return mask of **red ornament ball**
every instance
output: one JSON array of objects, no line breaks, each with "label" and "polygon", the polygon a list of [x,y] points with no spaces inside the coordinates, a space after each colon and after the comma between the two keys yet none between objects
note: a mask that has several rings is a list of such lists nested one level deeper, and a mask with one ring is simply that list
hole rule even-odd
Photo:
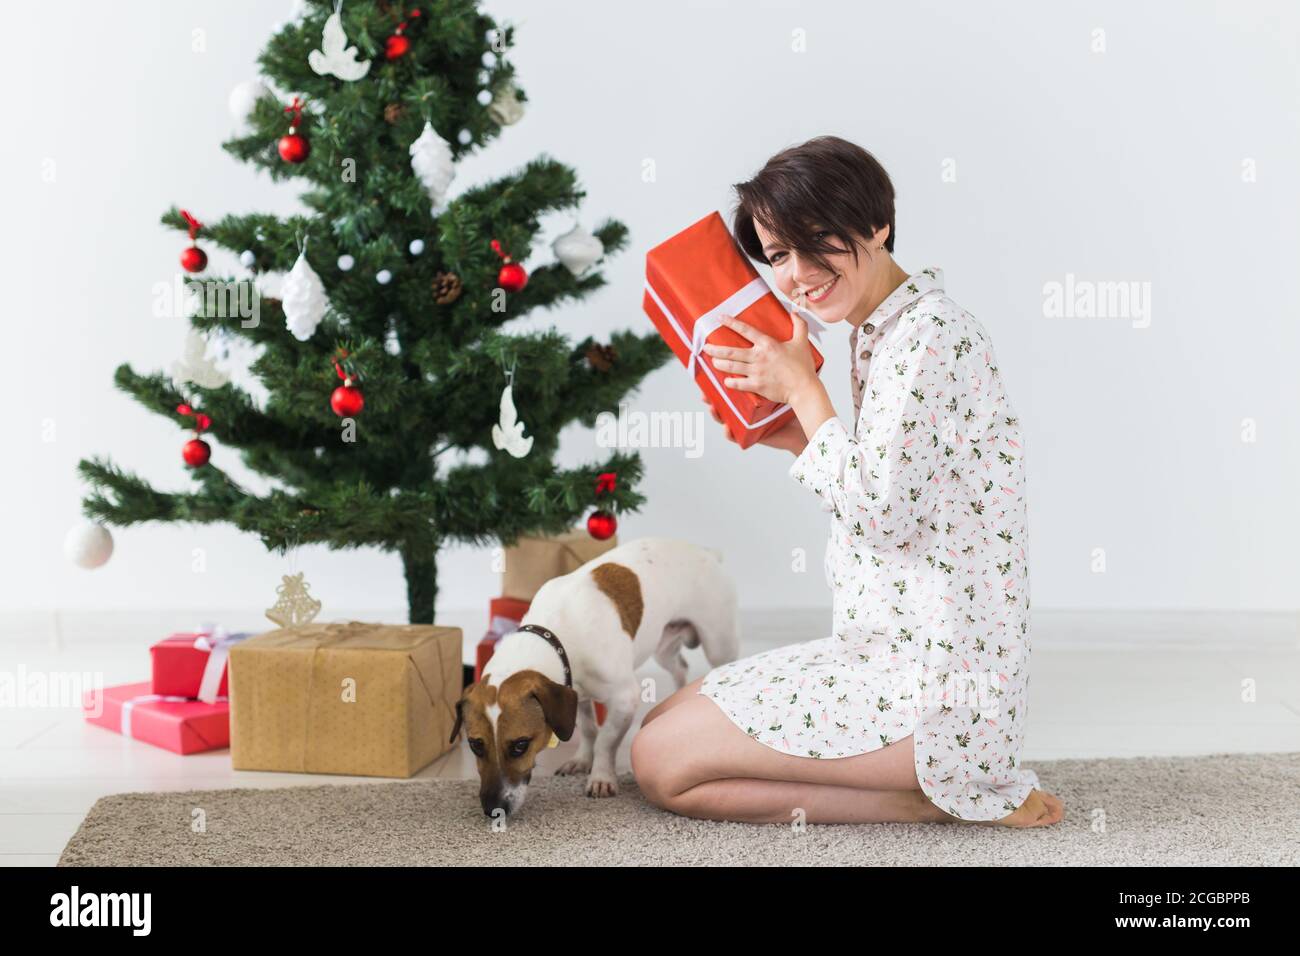
[{"label": "red ornament ball", "polygon": [[207,464],[210,458],[211,448],[207,442],[196,437],[187,442],[183,447],[182,453],[185,463],[192,468],[197,468]]},{"label": "red ornament ball", "polygon": [[408,52],[410,47],[410,42],[408,38],[399,34],[388,36],[385,43],[385,58],[390,61],[400,58]]},{"label": "red ornament ball", "polygon": [[360,413],[364,406],[364,400],[362,392],[358,387],[351,385],[340,385],[333,391],[330,402],[332,410],[340,417],[353,417]]},{"label": "red ornament ball", "polygon": [[278,144],[278,151],[281,158],[285,161],[291,163],[300,163],[305,161],[310,153],[310,144],[306,137],[297,133],[289,133],[279,139]]},{"label": "red ornament ball", "polygon": [[498,278],[498,285],[510,293],[518,292],[524,288],[528,280],[528,276],[524,268],[517,263],[507,263],[500,268]]},{"label": "red ornament ball", "polygon": [[192,273],[200,272],[206,267],[207,261],[207,257],[205,252],[196,246],[191,246],[183,251],[180,257],[180,263],[185,270]]},{"label": "red ornament ball", "polygon": [[614,515],[604,511],[594,511],[587,520],[587,529],[590,535],[597,540],[606,540],[615,534],[617,527],[617,520]]}]

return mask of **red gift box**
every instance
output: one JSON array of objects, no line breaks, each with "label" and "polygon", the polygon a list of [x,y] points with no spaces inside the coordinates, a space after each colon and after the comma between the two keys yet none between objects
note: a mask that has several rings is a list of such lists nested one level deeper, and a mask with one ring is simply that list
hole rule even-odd
[{"label": "red gift box", "polygon": [[[154,694],[204,699],[209,702],[228,695],[228,655],[230,646],[252,635],[247,633],[230,634],[218,627],[192,633],[176,633],[151,646],[152,674],[151,687]],[[203,686],[206,677],[208,687]]]},{"label": "red gift box", "polygon": [[149,681],[87,691],[82,700],[87,722],[180,754],[186,754],[229,747],[229,701],[224,699],[210,703],[178,697],[153,694]]},{"label": "red gift box", "polygon": [[519,622],[528,611],[530,604],[530,600],[503,596],[490,599],[489,604],[489,623],[492,618],[502,617]]},{"label": "red gift box", "polygon": [[[492,656],[497,640],[516,628],[529,608],[530,602],[525,600],[507,597],[498,597],[490,600],[489,605],[490,626],[488,631],[476,646],[476,661],[474,677],[475,683],[481,679],[483,669]],[[604,705],[597,701],[594,706],[597,723],[602,725],[606,714]]]},{"label": "red gift box", "polygon": [[476,660],[474,676],[475,683],[480,681],[483,669],[491,657],[497,640],[515,628],[527,612],[531,601],[504,596],[489,599],[489,630],[479,642],[476,648]]},{"label": "red gift box", "polygon": [[[749,447],[766,435],[784,426],[795,414],[789,406],[767,400],[756,393],[731,389],[721,383],[730,373],[717,371],[708,355],[700,350],[704,343],[748,349],[753,343],[719,322],[718,315],[729,314],[779,340],[788,341],[794,333],[790,314],[739,248],[718,211],[714,212],[647,252],[644,309],[674,353],[689,370],[742,449]],[[811,335],[819,334],[822,327],[816,318],[804,313]],[[810,340],[815,369],[819,371],[825,359]]]}]

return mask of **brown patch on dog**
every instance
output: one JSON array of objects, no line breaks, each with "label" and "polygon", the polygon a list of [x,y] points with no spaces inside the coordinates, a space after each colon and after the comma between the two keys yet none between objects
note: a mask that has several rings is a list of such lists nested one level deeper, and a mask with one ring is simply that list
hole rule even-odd
[{"label": "brown patch on dog", "polygon": [[639,579],[635,572],[625,566],[613,562],[609,562],[592,569],[591,576],[601,591],[609,597],[617,609],[623,626],[631,639],[635,638],[641,622],[644,609],[644,604]]}]

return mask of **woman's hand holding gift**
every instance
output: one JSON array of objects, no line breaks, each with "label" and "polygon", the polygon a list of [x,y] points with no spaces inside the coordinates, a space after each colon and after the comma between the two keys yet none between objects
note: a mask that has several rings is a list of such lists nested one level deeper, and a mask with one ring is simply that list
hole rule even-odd
[{"label": "woman's hand holding gift", "polygon": [[793,335],[788,341],[783,342],[730,315],[720,316],[722,323],[753,343],[749,348],[726,347],[705,343],[702,350],[712,357],[714,367],[720,371],[733,374],[723,380],[723,385],[736,390],[753,392],[768,400],[782,404],[793,404],[795,397],[820,384],[809,343],[807,324],[797,313],[792,313]]},{"label": "woman's hand holding gift", "polygon": [[795,410],[798,431],[785,434],[791,426],[784,427],[761,443],[788,448],[798,454],[821,425],[836,414],[824,386],[818,375],[810,346],[806,321],[796,312],[791,314],[793,333],[789,341],[780,341],[731,315],[719,316],[722,323],[753,343],[749,348],[728,347],[705,343],[702,350],[713,359],[713,366],[723,373],[733,373],[722,380],[725,387],[755,393],[770,401],[789,405]]}]

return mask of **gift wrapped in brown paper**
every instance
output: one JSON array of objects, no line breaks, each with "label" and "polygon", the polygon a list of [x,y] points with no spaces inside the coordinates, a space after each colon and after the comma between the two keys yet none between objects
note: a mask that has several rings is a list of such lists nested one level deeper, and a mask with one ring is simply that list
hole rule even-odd
[{"label": "gift wrapped in brown paper", "polygon": [[505,549],[502,579],[502,596],[530,602],[542,584],[553,578],[572,572],[588,561],[616,547],[618,543],[616,534],[605,540],[596,540],[583,530],[575,530],[558,535],[536,536],[520,536],[515,544]]},{"label": "gift wrapped in brown paper", "polygon": [[450,748],[455,704],[462,691],[462,629],[429,625],[389,625],[351,621],[346,623],[313,623],[272,630],[233,646],[229,659],[231,756],[234,769],[410,777]]}]

